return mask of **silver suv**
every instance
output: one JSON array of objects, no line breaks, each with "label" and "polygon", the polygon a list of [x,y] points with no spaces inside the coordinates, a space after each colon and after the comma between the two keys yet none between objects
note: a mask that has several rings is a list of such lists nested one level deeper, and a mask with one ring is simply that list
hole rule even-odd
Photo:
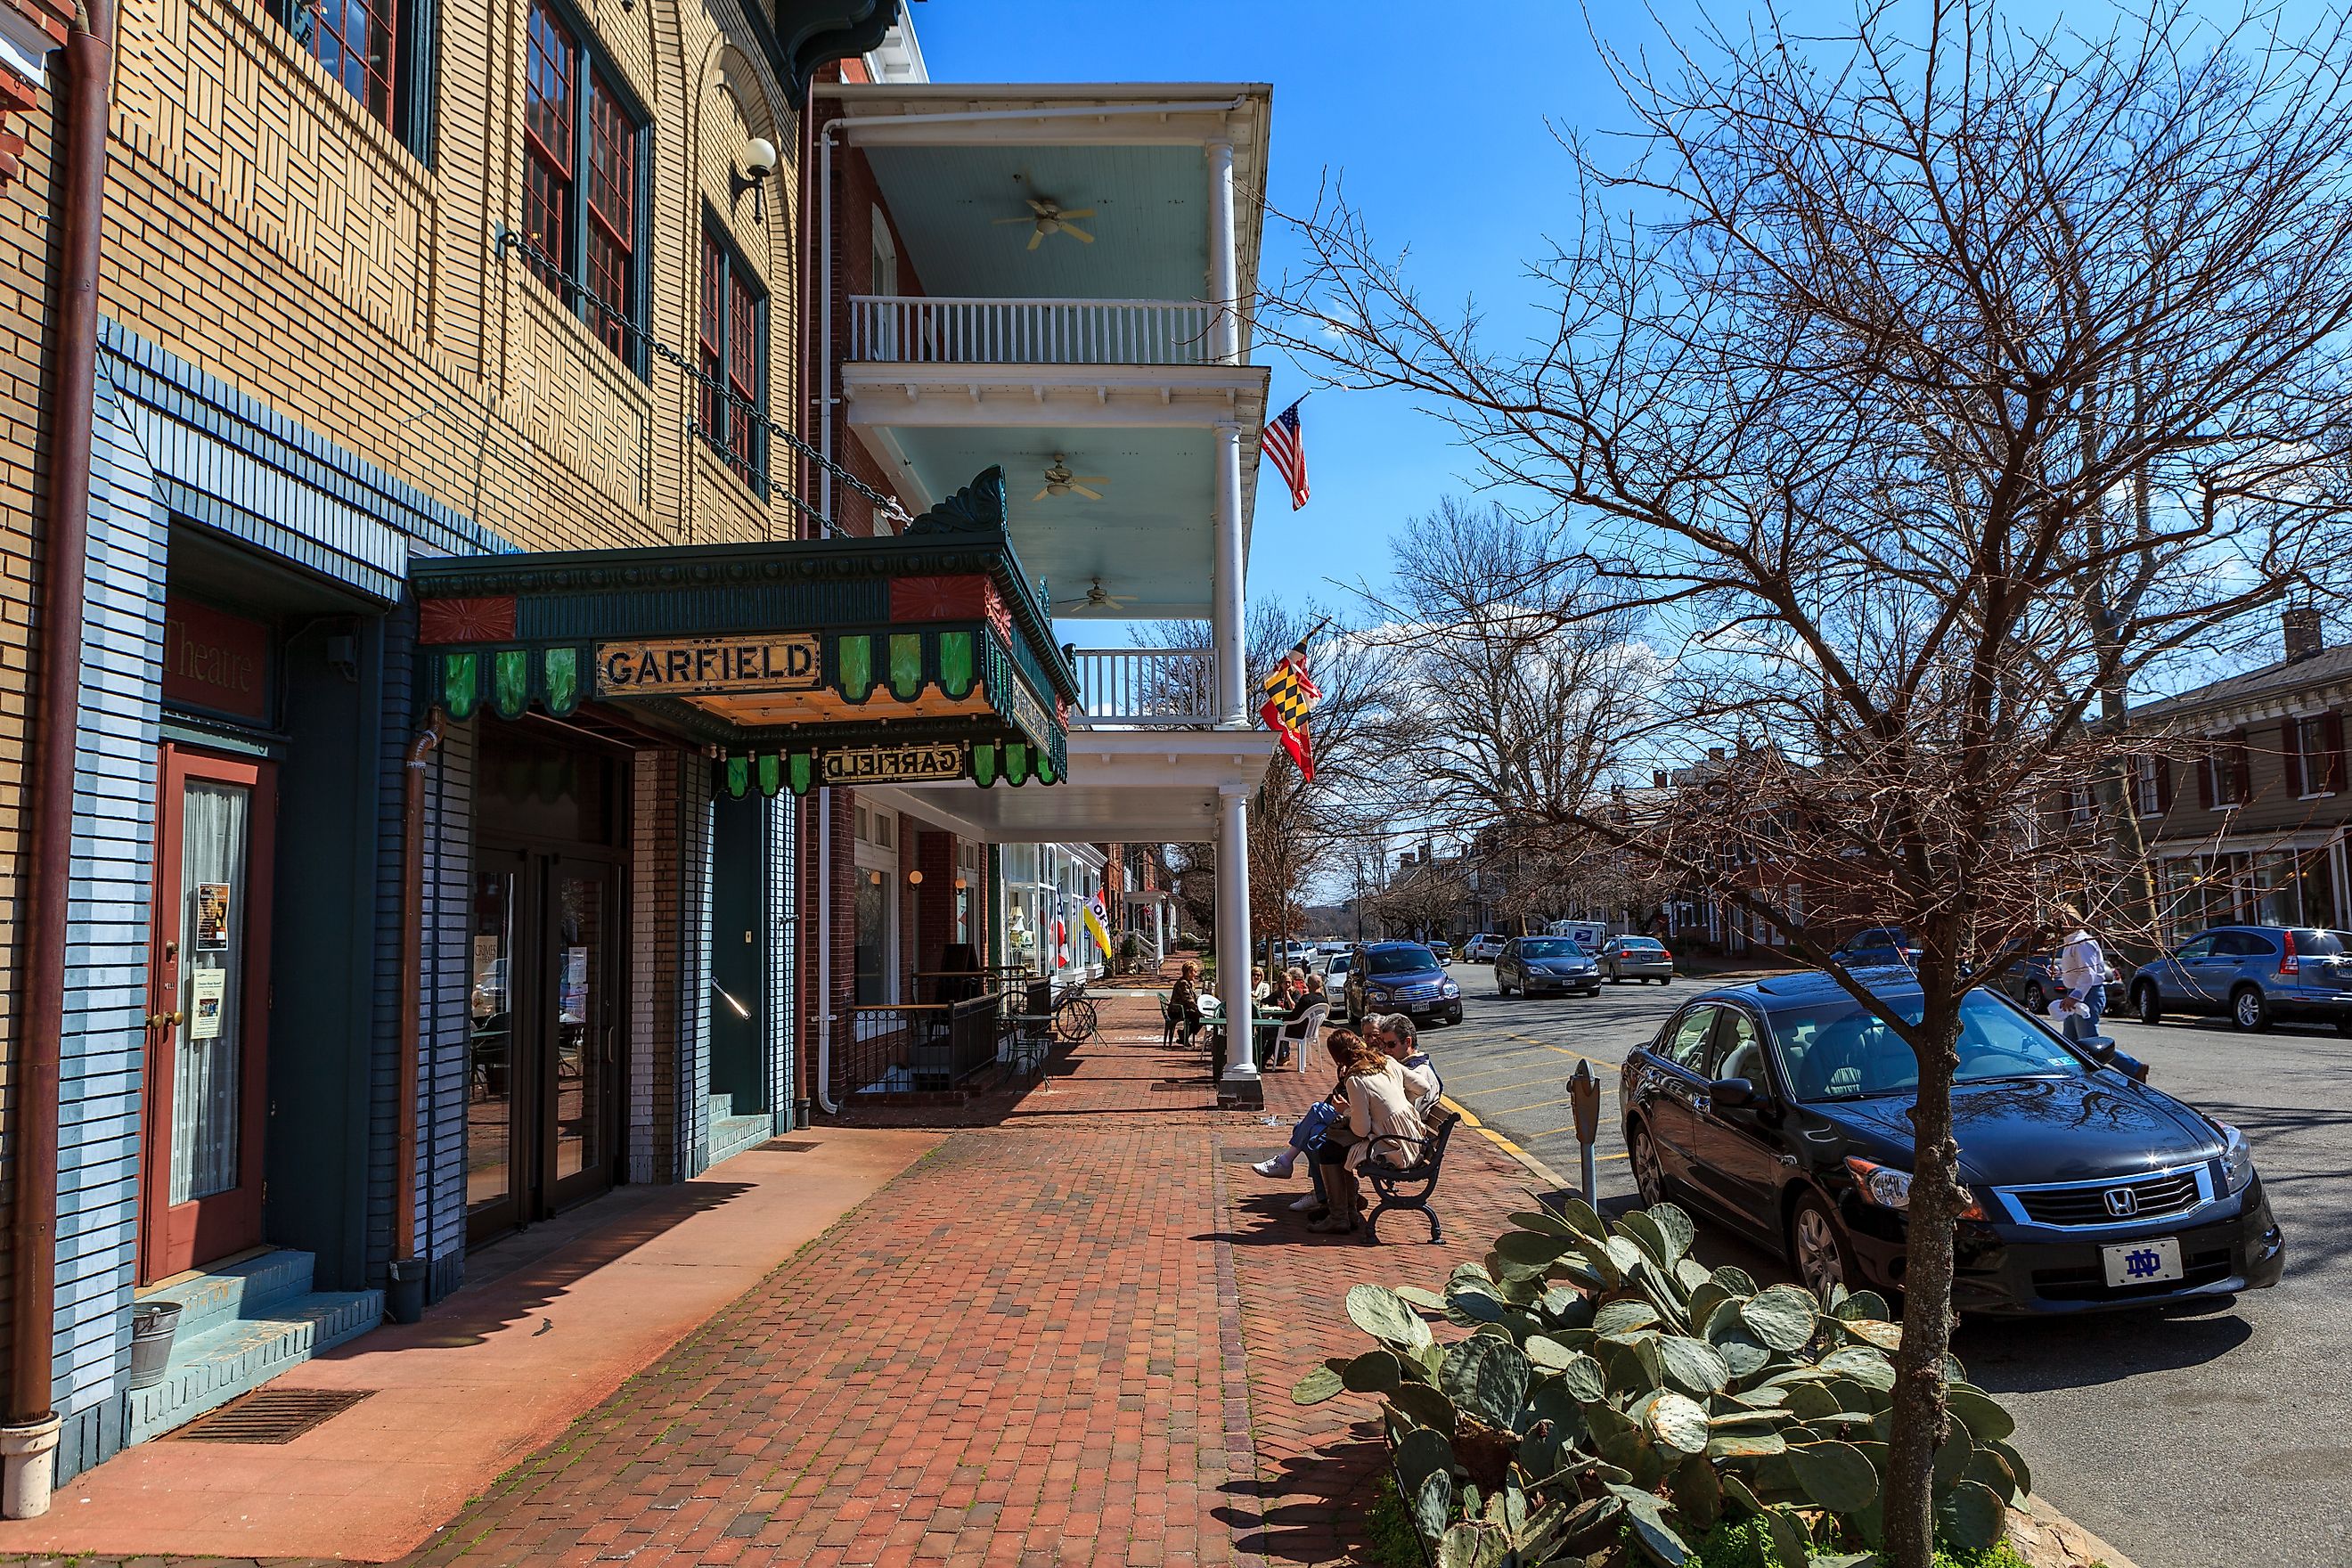
[{"label": "silver suv", "polygon": [[2352,939],[2341,932],[2312,928],[2233,926],[2212,928],[2185,942],[2170,955],[2141,966],[2133,976],[2128,995],[2138,1020],[2153,1025],[2167,1012],[2226,1016],[2240,1031],[2260,1031],[2280,1019],[2308,1019],[2333,1023],[2340,1034],[2352,1035]]}]

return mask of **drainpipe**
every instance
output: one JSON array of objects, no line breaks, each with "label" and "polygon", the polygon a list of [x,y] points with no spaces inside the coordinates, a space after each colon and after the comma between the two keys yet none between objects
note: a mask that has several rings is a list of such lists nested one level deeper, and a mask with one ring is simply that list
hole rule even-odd
[{"label": "drainpipe", "polygon": [[819,1034],[813,1096],[825,1114],[839,1116],[841,1109],[828,1097],[834,1017],[832,1003],[832,824],[829,786],[819,786],[817,811],[817,986],[816,1011]]},{"label": "drainpipe", "polygon": [[[1062,105],[1017,110],[948,111],[865,117],[840,116],[825,122],[816,134],[819,170],[820,254],[818,271],[821,353],[819,395],[820,510],[828,531],[834,531],[834,474],[828,464],[836,460],[833,433],[835,421],[834,285],[833,161],[835,132],[903,126],[962,124],[1013,121],[1105,118],[1205,111],[1238,112],[1249,102],[1245,95],[1222,100],[1186,100],[1111,105]],[[1230,198],[1231,142],[1225,147],[1226,193]],[[1226,363],[1237,362],[1237,348],[1227,355]],[[1229,230],[1232,219],[1229,201],[1225,214]]]},{"label": "drainpipe", "polygon": [[58,1173],[59,1083],[66,979],[64,934],[68,928],[76,748],[94,432],[99,317],[98,289],[108,157],[113,0],[84,0],[77,25],[68,36],[54,172],[58,262],[50,310],[56,365],[46,525],[38,604],[38,668],[28,776],[26,889],[19,955],[18,1023],[11,1079],[16,1195],[12,1224],[12,1312],[8,1400],[0,1432],[0,1512],[10,1518],[37,1517],[49,1510],[61,1420],[52,1407]]},{"label": "drainpipe", "polygon": [[396,1048],[394,1190],[395,1208],[392,1268],[395,1318],[407,1322],[422,1306],[423,1264],[418,1256],[415,1205],[415,1169],[418,1140],[416,1101],[418,1082],[424,962],[425,848],[425,806],[429,777],[429,758],[444,739],[445,715],[436,706],[415,734],[405,761],[403,835],[399,973],[402,977]]}]

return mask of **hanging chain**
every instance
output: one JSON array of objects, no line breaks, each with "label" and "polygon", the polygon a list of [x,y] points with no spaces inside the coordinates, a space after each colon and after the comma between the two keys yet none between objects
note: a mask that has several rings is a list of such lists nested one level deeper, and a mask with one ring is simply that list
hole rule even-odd
[{"label": "hanging chain", "polygon": [[[500,223],[494,234],[498,257],[503,261],[508,250],[520,250],[545,279],[572,297],[585,299],[602,316],[650,353],[795,452],[824,468],[902,529],[913,520],[895,500],[865,482],[847,468],[824,455],[717,377],[711,375],[599,296],[593,289],[562,268],[553,258],[530,237]],[[833,535],[841,531],[837,524],[797,493],[761,474],[759,478],[770,495],[786,499]],[[688,428],[703,435],[714,435],[694,421]]]}]

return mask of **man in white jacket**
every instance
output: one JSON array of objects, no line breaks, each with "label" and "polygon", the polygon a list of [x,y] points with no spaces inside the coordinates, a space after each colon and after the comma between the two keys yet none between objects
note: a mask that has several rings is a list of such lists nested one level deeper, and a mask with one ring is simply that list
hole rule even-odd
[{"label": "man in white jacket", "polygon": [[2107,965],[2101,944],[2082,922],[2081,913],[2071,905],[2061,906],[2062,917],[2075,927],[2060,948],[2057,957],[2057,980],[2071,1000],[2079,1005],[2082,1010],[2067,1009],[2081,1029],[2077,1038],[2098,1035],[2105,1006]]}]

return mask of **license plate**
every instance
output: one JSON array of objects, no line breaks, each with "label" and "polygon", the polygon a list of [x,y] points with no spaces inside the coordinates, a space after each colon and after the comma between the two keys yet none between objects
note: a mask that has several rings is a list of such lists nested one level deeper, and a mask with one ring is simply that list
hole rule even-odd
[{"label": "license plate", "polygon": [[2183,1275],[2179,1239],[2172,1237],[2133,1243],[2105,1246],[2102,1249],[2106,1284],[2112,1288],[2181,1280]]}]

